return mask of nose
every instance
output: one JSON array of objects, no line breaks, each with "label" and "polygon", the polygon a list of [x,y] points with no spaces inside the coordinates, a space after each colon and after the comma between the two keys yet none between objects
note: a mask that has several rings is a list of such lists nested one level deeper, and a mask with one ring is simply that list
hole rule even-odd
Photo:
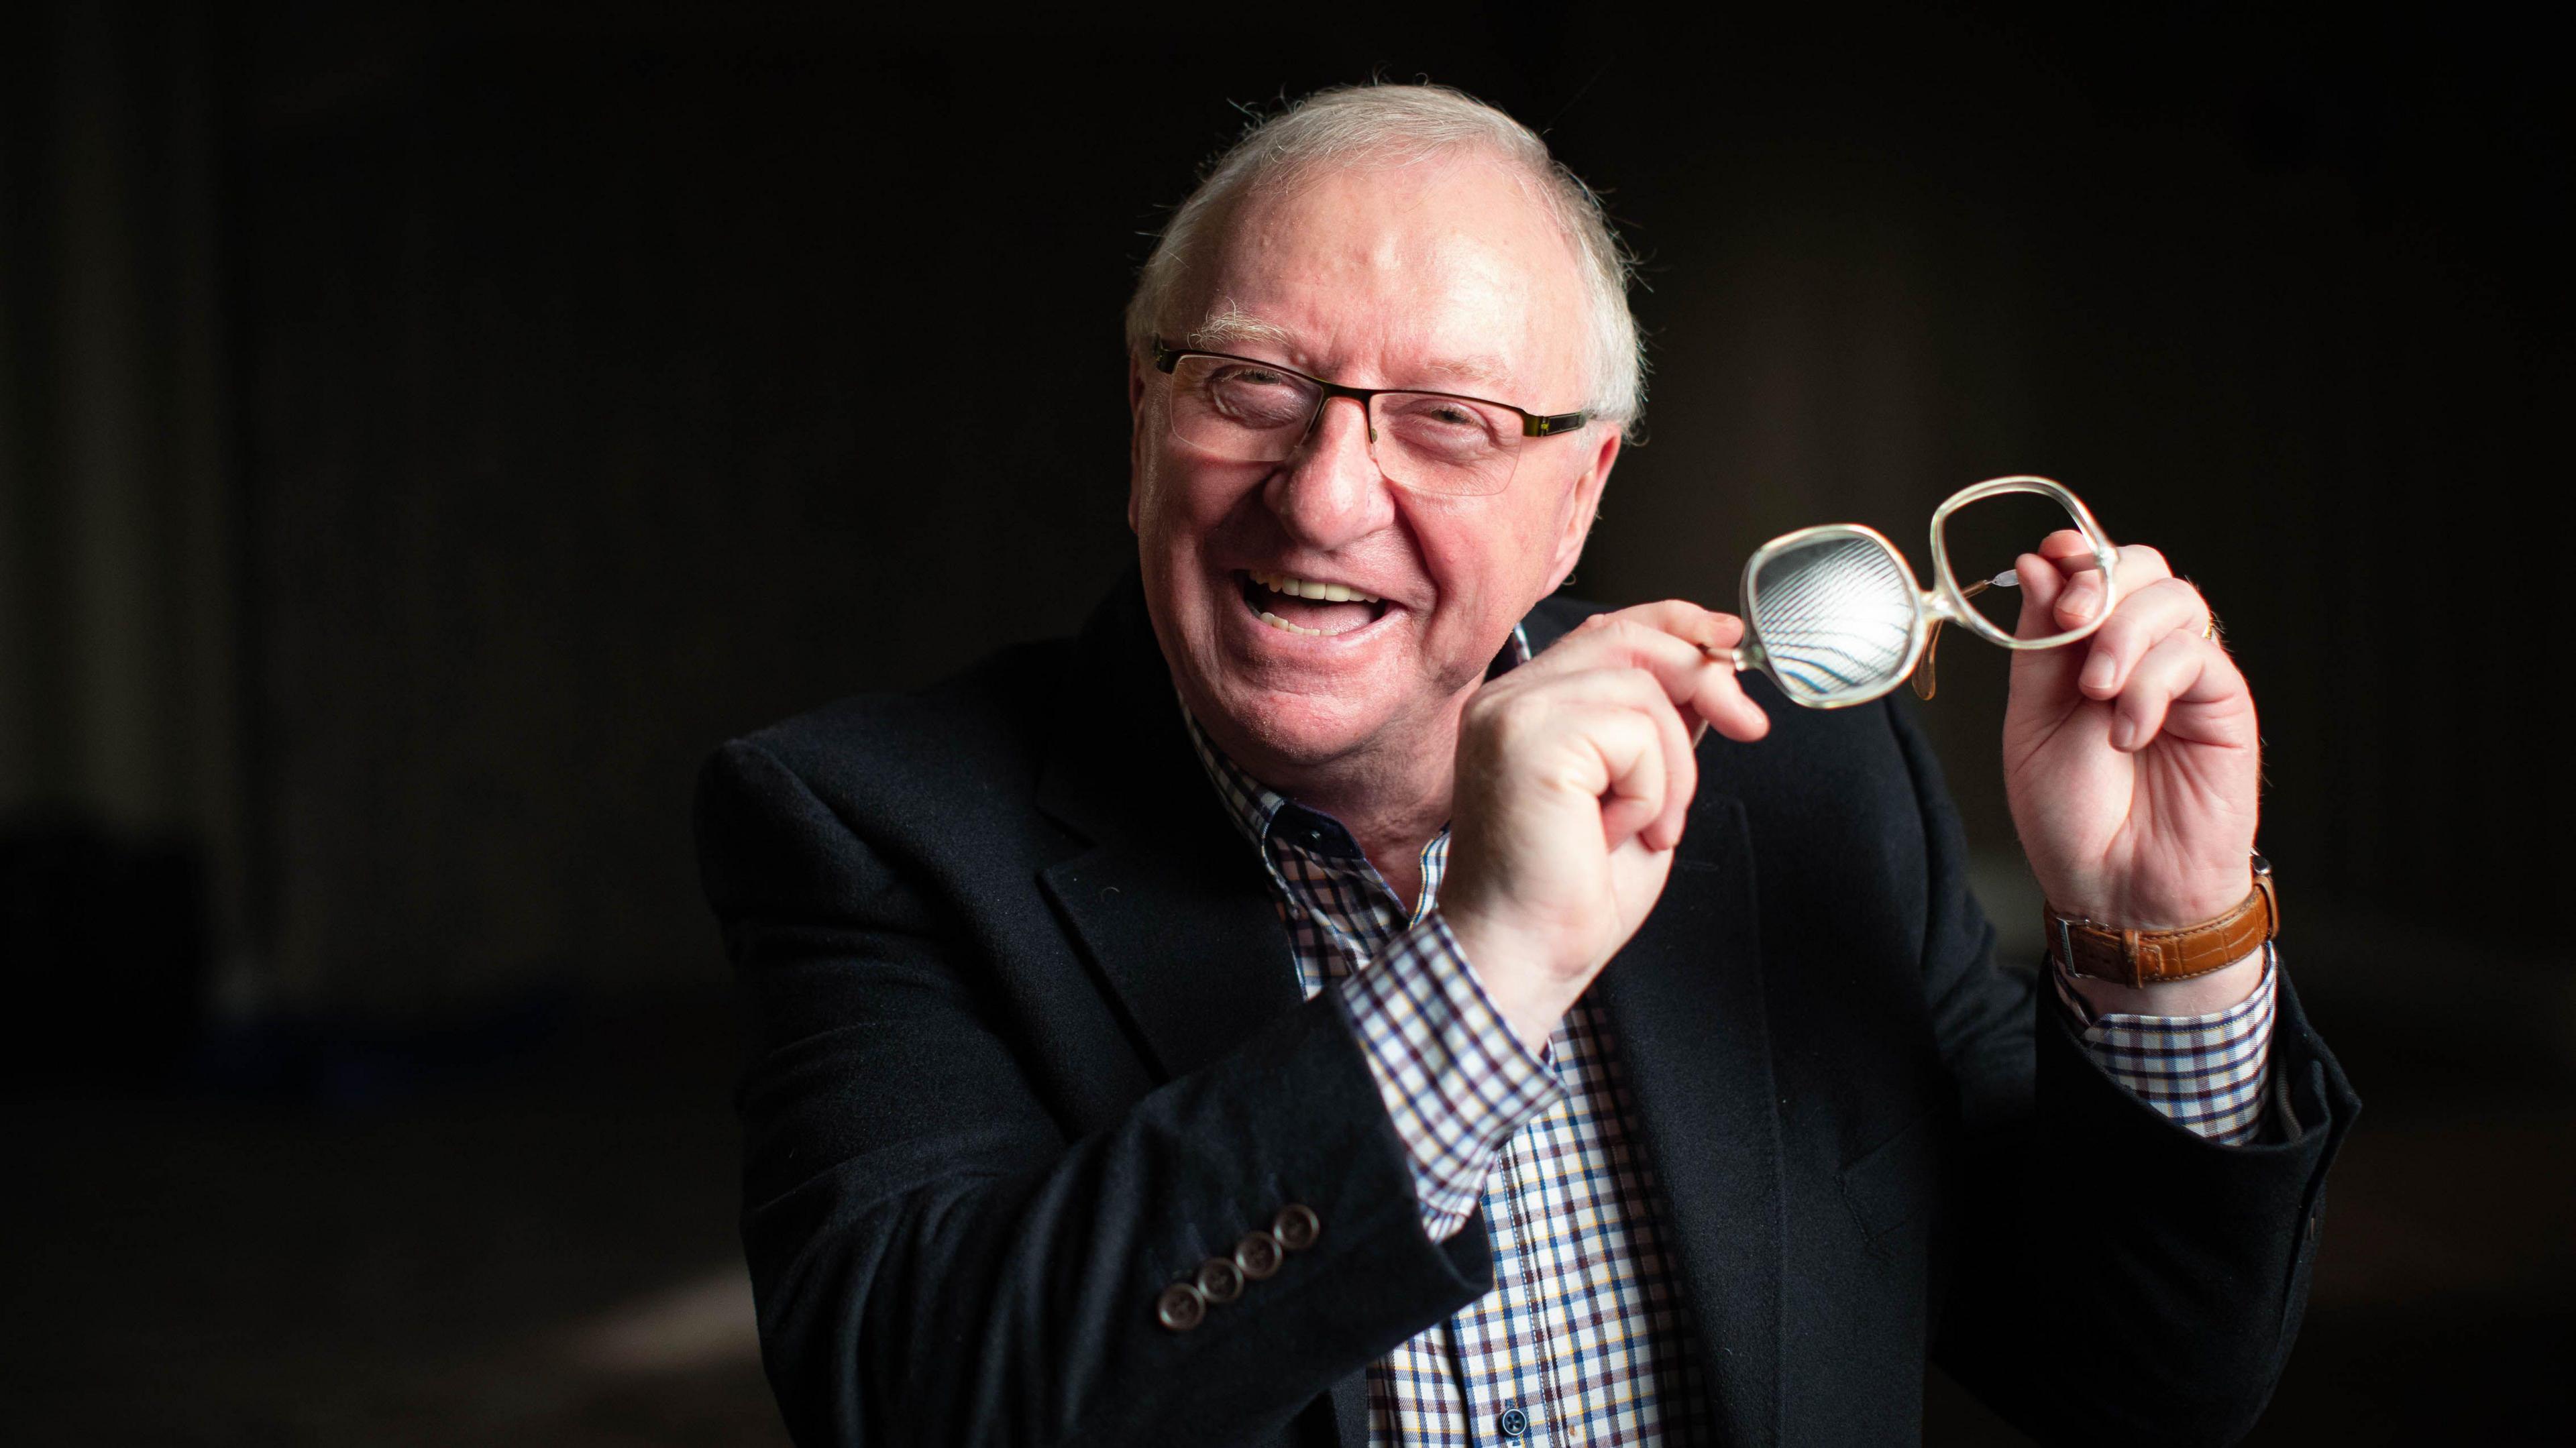
[{"label": "nose", "polygon": [[1354,398],[1328,398],[1307,439],[1265,486],[1265,501],[1294,540],[1322,551],[1354,541],[1388,524],[1393,518],[1392,490],[1371,453],[1367,407]]}]

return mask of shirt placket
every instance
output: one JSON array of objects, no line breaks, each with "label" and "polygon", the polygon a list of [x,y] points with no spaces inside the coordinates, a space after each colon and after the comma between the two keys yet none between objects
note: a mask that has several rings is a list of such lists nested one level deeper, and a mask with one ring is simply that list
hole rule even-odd
[{"label": "shirt placket", "polygon": [[[1519,1194],[1533,1226],[1526,1253],[1542,1351],[1536,1370],[1542,1381],[1533,1406],[1524,1406],[1533,1429],[1544,1424],[1551,1443],[1580,1439],[1568,1424],[1587,1403],[1579,1381],[1582,1358],[1573,1317],[1585,1278],[1562,1260],[1569,1250],[1585,1245],[1563,1239],[1577,1226],[1570,1199],[1573,1187],[1562,1158],[1576,1123],[1577,1100],[1568,1094],[1526,1125],[1522,1134],[1528,1146],[1527,1189]],[[1572,1015],[1553,1032],[1550,1058],[1570,1075],[1580,1072],[1581,1056],[1572,1039]]]},{"label": "shirt placket", "polygon": [[[1498,1155],[1481,1203],[1493,1256],[1495,1287],[1453,1318],[1469,1442],[1527,1448],[1559,1443],[1548,1383],[1549,1336],[1545,1287],[1539,1278],[1530,1200],[1523,1181],[1529,1167],[1525,1127]],[[1507,1421],[1522,1428],[1518,1437],[1504,1435]]]}]

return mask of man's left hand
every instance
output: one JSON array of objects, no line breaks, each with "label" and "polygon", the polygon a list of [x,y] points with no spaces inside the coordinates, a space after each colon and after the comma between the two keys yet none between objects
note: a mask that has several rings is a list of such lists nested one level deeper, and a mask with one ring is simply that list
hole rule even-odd
[{"label": "man's left hand", "polygon": [[[2238,905],[2251,888],[2248,857],[2255,836],[2260,780],[2258,723],[2248,684],[2216,637],[2206,601],[2152,548],[2133,544],[2118,550],[2116,606],[2098,631],[2073,646],[2014,652],[2003,755],[2011,811],[2033,873],[2054,907],[2107,925],[2151,929],[2194,925]],[[2017,633],[2024,638],[2062,632],[2092,619],[2105,594],[2083,537],[2070,530],[2052,534],[2017,564],[2023,602]]]}]

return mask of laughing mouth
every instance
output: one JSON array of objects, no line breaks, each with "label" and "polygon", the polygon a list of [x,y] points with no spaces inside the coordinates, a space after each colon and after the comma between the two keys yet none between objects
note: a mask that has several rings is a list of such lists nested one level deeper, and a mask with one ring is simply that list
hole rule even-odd
[{"label": "laughing mouth", "polygon": [[1304,579],[1250,569],[1241,575],[1243,600],[1264,624],[1287,632],[1309,636],[1331,636],[1356,631],[1384,616],[1387,606],[1383,600],[1343,584]]}]

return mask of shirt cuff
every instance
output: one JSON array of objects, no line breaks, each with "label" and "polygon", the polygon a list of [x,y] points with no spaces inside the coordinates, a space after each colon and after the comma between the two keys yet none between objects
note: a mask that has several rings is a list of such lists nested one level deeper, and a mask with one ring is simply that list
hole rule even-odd
[{"label": "shirt cuff", "polygon": [[1523,1045],[1485,993],[1450,929],[1435,910],[1391,942],[1376,962],[1342,979],[1336,988],[1409,1161],[1424,1228],[1435,1243],[1454,1235],[1475,1211],[1494,1160],[1514,1133],[1562,1094],[1551,1067]]},{"label": "shirt cuff", "polygon": [[2125,1089],[2174,1122],[2206,1139],[2230,1146],[2252,1143],[2262,1127],[2269,1075],[2269,1048],[2275,1014],[2277,951],[2267,943],[2261,981],[2245,1000],[2218,1013],[2185,1017],[2090,1012],[2060,966],[2051,966],[2058,999],[2092,1059]]}]

